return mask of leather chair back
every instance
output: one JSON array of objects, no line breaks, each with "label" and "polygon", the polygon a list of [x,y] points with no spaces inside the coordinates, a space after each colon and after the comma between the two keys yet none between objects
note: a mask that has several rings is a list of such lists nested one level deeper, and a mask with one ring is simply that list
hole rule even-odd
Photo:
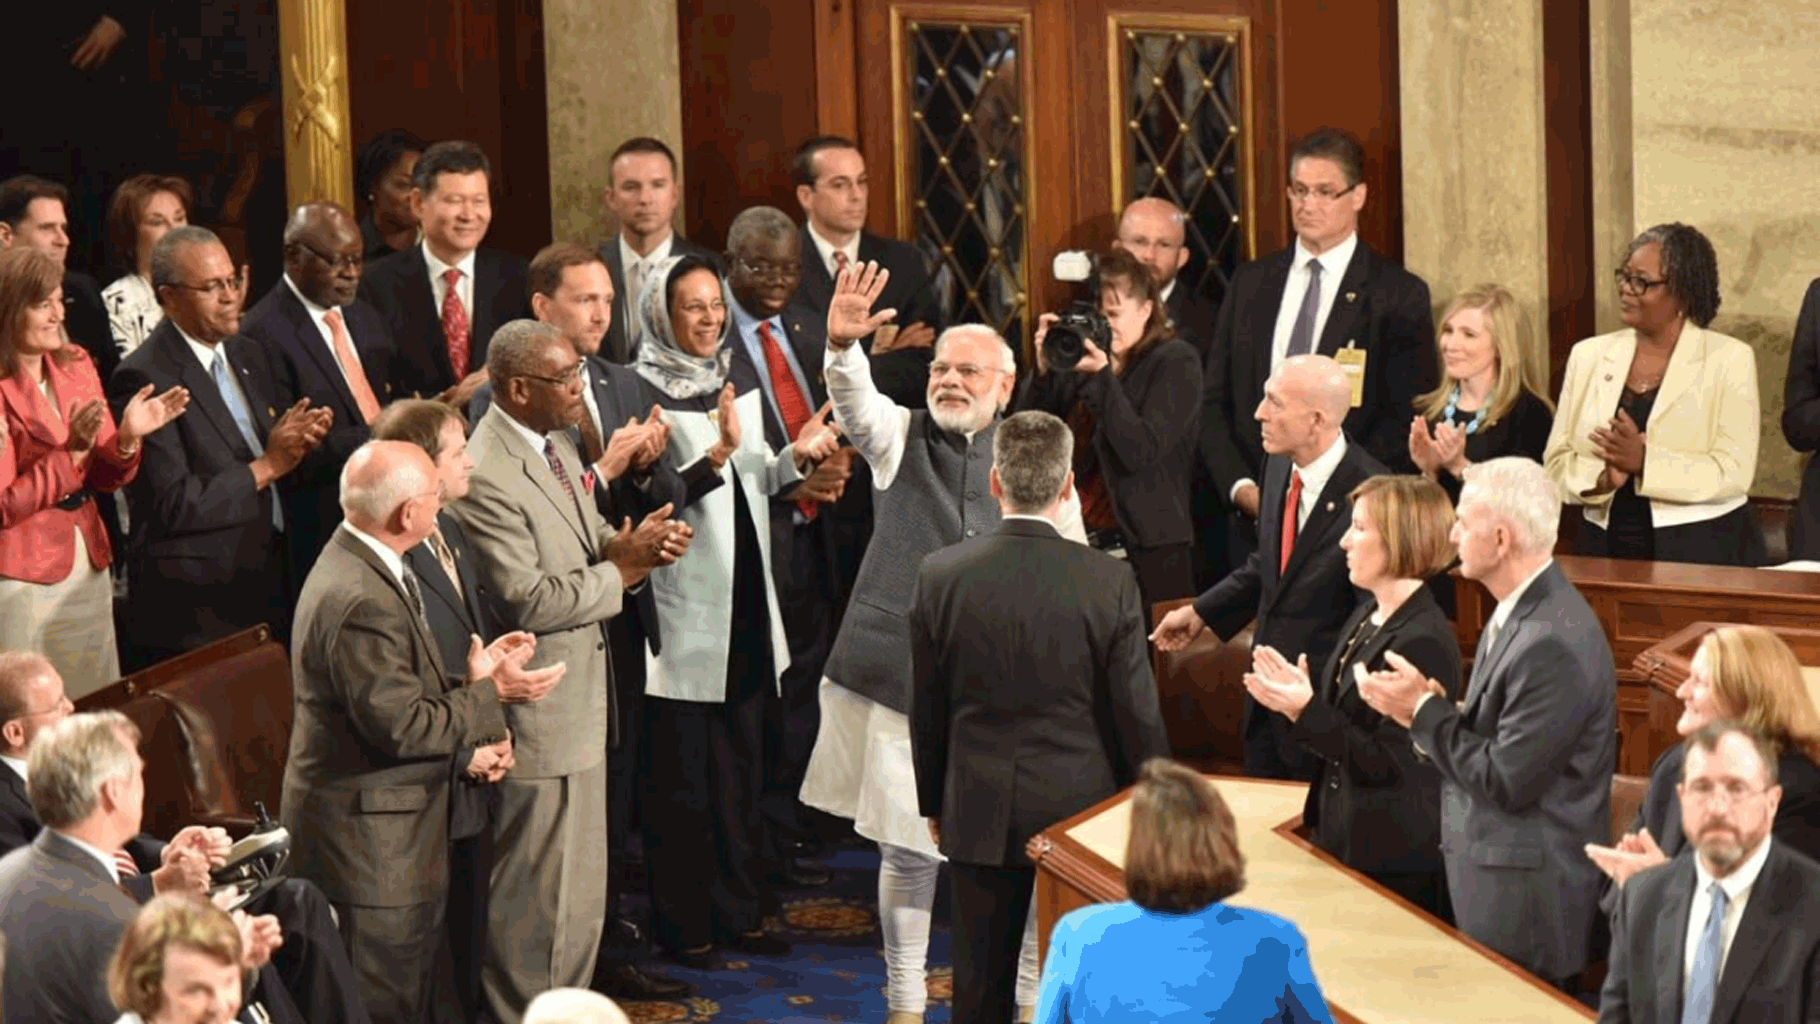
[{"label": "leather chair back", "polygon": [[[1223,642],[1209,629],[1179,652],[1165,652],[1152,648],[1153,672],[1173,755],[1206,770],[1241,770],[1244,759],[1244,725],[1246,692],[1241,678],[1251,668],[1251,630],[1250,626],[1230,640]],[[1155,603],[1152,609],[1152,625],[1174,609],[1192,600],[1177,599]]]}]

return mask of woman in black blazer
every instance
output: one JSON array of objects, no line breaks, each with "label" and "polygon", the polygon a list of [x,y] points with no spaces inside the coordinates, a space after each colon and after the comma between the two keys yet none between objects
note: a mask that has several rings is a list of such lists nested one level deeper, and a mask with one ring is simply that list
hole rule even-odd
[{"label": "woman in black blazer", "polygon": [[1541,462],[1553,422],[1553,407],[1548,398],[1547,352],[1537,346],[1522,305],[1508,290],[1496,284],[1482,284],[1457,294],[1447,306],[1437,340],[1441,382],[1437,389],[1417,398],[1409,439],[1410,457],[1419,470],[1440,484],[1457,503],[1466,466],[1500,456],[1519,455]]},{"label": "woman in black blazer", "polygon": [[1311,678],[1305,654],[1294,666],[1268,645],[1255,650],[1253,670],[1243,681],[1255,700],[1292,721],[1291,736],[1321,758],[1302,815],[1316,845],[1444,920],[1452,920],[1439,844],[1441,776],[1432,765],[1417,758],[1407,730],[1371,709],[1358,694],[1356,674],[1385,669],[1393,652],[1445,687],[1449,701],[1461,696],[1461,657],[1454,630],[1425,581],[1451,563],[1452,504],[1437,483],[1422,476],[1379,476],[1362,483],[1352,491],[1352,525],[1342,539],[1352,583],[1371,594],[1359,604],[1318,675]]},{"label": "woman in black blazer", "polygon": [[1046,410],[1066,420],[1074,433],[1075,485],[1090,543],[1103,550],[1122,551],[1134,569],[1146,608],[1159,601],[1195,595],[1192,551],[1193,529],[1190,510],[1190,480],[1201,409],[1201,360],[1194,347],[1175,338],[1161,296],[1147,269],[1126,251],[1116,250],[1099,260],[1100,309],[1111,324],[1112,342],[1109,353],[1088,341],[1084,358],[1073,369],[1049,368],[1043,352],[1044,338],[1056,315],[1042,315],[1034,339],[1036,372],[1024,381],[1014,403],[1016,410]]},{"label": "woman in black blazer", "polygon": [[[1723,626],[1705,636],[1691,663],[1689,676],[1676,691],[1685,708],[1675,728],[1683,738],[1716,721],[1737,721],[1774,740],[1781,752],[1778,762],[1778,783],[1783,792],[1772,827],[1774,839],[1810,858],[1820,859],[1820,715],[1813,703],[1796,656],[1777,635],[1761,626]],[[1678,744],[1663,753],[1652,768],[1645,798],[1629,831],[1614,847],[1588,845],[1587,852],[1619,888],[1638,871],[1676,857],[1686,846],[1677,791],[1686,745]],[[1601,901],[1610,911],[1615,905],[1615,892]]]}]

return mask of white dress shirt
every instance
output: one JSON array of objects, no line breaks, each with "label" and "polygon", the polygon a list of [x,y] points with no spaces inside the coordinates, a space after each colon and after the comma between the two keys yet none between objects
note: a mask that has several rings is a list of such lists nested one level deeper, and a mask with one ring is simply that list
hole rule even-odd
[{"label": "white dress shirt", "polygon": [[[476,260],[474,251],[469,251],[455,264],[445,264],[433,254],[427,240],[420,243],[430,278],[436,314],[440,320],[447,289],[444,277],[449,268],[462,271],[457,287],[457,294],[464,310],[468,315],[472,331],[474,273]],[[457,368],[457,375],[461,376],[461,368]]]},{"label": "white dress shirt", "polygon": [[1342,431],[1325,452],[1318,456],[1305,467],[1294,467],[1292,471],[1299,474],[1302,480],[1302,488],[1296,512],[1296,520],[1298,535],[1327,484],[1336,470],[1347,449],[1348,443]]},{"label": "white dress shirt", "polygon": [[[623,233],[616,236],[627,293],[624,297],[627,310],[635,310],[638,294],[651,269],[672,255],[675,234],[672,230],[648,255],[640,256],[627,243]],[[637,319],[635,312],[631,318],[635,323]]]},{"label": "white dress shirt", "polygon": [[[1766,836],[1754,852],[1730,874],[1717,882],[1729,899],[1721,923],[1721,944],[1720,973],[1733,942],[1756,881],[1764,867],[1773,838]],[[1691,979],[1696,954],[1711,911],[1712,902],[1710,888],[1715,880],[1696,852],[1694,859],[1696,873],[1695,888],[1690,908],[1681,974],[1681,987],[1684,1004]]]},{"label": "white dress shirt", "polygon": [[25,759],[8,756],[0,755],[0,762],[15,772],[22,782],[30,783],[27,769],[27,763]]},{"label": "white dress shirt", "polygon": [[860,233],[856,231],[845,245],[837,246],[820,235],[811,221],[807,226],[810,238],[831,278],[838,276],[839,266],[835,256],[837,251],[845,254],[850,265],[857,265]]},{"label": "white dress shirt", "polygon": [[[313,302],[298,289],[287,273],[282,278],[285,284],[302,304],[315,327],[329,355],[330,363],[342,371],[344,381],[349,384],[350,392],[355,390],[354,382],[336,351],[332,331],[325,318],[329,309]],[[345,311],[340,314],[350,348],[354,347]],[[354,356],[358,361],[358,349]]]}]

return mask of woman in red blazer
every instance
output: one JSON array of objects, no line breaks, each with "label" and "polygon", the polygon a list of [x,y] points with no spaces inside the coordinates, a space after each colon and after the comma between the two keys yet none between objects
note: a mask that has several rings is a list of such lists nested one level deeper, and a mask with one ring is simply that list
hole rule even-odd
[{"label": "woman in red blazer", "polygon": [[169,422],[187,406],[188,393],[179,387],[154,398],[149,385],[125,406],[118,428],[109,414],[95,367],[85,351],[68,342],[63,330],[62,267],[48,255],[19,245],[0,254],[0,408],[7,429],[0,437],[0,649],[35,651],[46,656],[63,676],[69,696],[78,697],[104,686],[119,675],[108,567],[112,552],[92,494],[122,488],[137,472],[141,438]]}]

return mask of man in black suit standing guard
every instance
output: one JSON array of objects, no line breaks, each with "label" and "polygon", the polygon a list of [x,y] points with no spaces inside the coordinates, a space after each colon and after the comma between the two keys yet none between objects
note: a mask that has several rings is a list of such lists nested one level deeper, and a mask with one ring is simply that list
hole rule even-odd
[{"label": "man in black suit standing guard", "polygon": [[798,147],[793,163],[797,198],[807,216],[801,231],[801,276],[796,298],[823,320],[834,295],[835,279],[842,268],[872,262],[889,271],[889,279],[873,310],[896,309],[896,319],[862,340],[878,390],[905,408],[922,408],[934,341],[946,323],[922,255],[910,244],[865,231],[869,207],[869,181],[863,155],[850,139],[829,135],[812,137]]},{"label": "man in black suit standing guard", "polygon": [[348,457],[370,437],[370,426],[391,394],[395,349],[377,311],[356,297],[364,262],[361,232],[347,211],[334,203],[320,202],[297,207],[284,230],[284,272],[280,282],[246,313],[242,333],[263,349],[274,373],[278,400],[287,403],[307,397],[313,407],[333,410],[333,424],[321,445],[303,460],[286,495],[296,576],[303,579],[342,518],[339,497],[339,474]]},{"label": "man in black suit standing guard", "polygon": [[[1242,565],[1192,603],[1170,612],[1152,634],[1161,650],[1179,650],[1207,627],[1228,640],[1255,619],[1254,647],[1271,646],[1292,661],[1303,654],[1317,661],[1330,653],[1358,600],[1338,541],[1351,521],[1350,491],[1367,478],[1387,471],[1360,446],[1350,441],[1340,424],[1346,418],[1350,387],[1343,366],[1324,355],[1300,355],[1285,360],[1271,376],[1255,412],[1266,453],[1259,546]],[[1310,780],[1319,764],[1314,755],[1291,738],[1289,720],[1247,697],[1245,770],[1255,777]]]},{"label": "man in black suit standing guard", "polygon": [[674,153],[659,139],[635,136],[621,144],[611,156],[609,181],[603,195],[604,206],[619,226],[613,238],[602,244],[598,251],[610,274],[612,286],[611,310],[602,357],[615,363],[630,364],[635,356],[639,323],[635,311],[638,295],[651,269],[672,256],[692,255],[701,257],[720,269],[720,257],[676,233],[673,220],[680,197]]},{"label": "man in black suit standing guard", "polygon": [[955,957],[953,1019],[966,1024],[1009,1021],[1014,1017],[1014,981],[1036,872],[1024,849],[1035,834],[1132,784],[1143,761],[1168,749],[1148,657],[1145,617],[1133,574],[1113,557],[1061,537],[1054,522],[1072,487],[1072,435],[1062,419],[1030,410],[1005,419],[996,432],[989,487],[1002,512],[997,531],[938,551],[924,558],[910,612],[913,682],[910,722],[919,807],[951,868]]},{"label": "man in black suit standing guard", "polygon": [[1291,154],[1288,191],[1297,239],[1294,246],[1238,268],[1221,308],[1205,374],[1201,458],[1207,472],[1243,516],[1235,517],[1234,564],[1256,545],[1265,449],[1250,413],[1263,395],[1264,383],[1287,357],[1312,353],[1333,357],[1346,369],[1352,388],[1344,429],[1374,459],[1396,472],[1414,472],[1406,447],[1415,397],[1433,388],[1438,370],[1430,292],[1422,280],[1362,243],[1357,236],[1358,217],[1367,199],[1362,149],[1352,135],[1322,128],[1299,142]]},{"label": "man in black suit standing guard", "polygon": [[401,357],[397,394],[437,398],[464,410],[475,389],[484,381],[488,342],[499,325],[529,315],[525,260],[517,255],[480,247],[491,221],[489,161],[477,145],[462,140],[432,144],[415,164],[412,203],[423,233],[422,243],[374,262],[361,279],[359,295],[379,311]]}]

